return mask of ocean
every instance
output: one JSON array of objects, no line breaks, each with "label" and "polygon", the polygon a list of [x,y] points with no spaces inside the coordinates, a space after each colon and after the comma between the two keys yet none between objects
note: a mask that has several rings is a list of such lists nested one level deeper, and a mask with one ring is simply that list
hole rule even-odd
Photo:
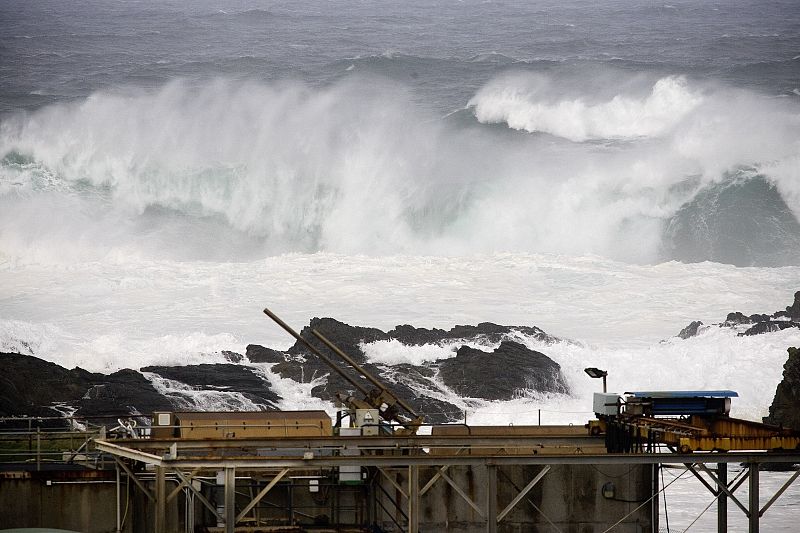
[{"label": "ocean", "polygon": [[[128,367],[225,361],[222,350],[241,351],[250,342],[283,349],[293,341],[260,313],[267,306],[299,330],[313,317],[333,317],[350,324],[390,329],[398,324],[443,328],[482,322],[537,326],[566,341],[546,346],[524,340],[560,363],[573,393],[493,402],[448,398],[464,408],[471,423],[586,423],[597,384],[583,374],[586,365],[606,368],[611,390],[731,388],[739,392],[731,414],[757,420],[768,412],[789,346],[800,346],[800,329],[741,338],[734,329],[711,328],[687,341],[674,337],[689,322],[720,323],[730,311],[770,314],[790,304],[800,281],[800,11],[794,1],[408,1],[94,1],[77,2],[5,0],[0,12],[0,350],[25,352],[70,367],[106,372]],[[699,483],[682,480],[669,489],[672,525],[683,531],[702,509]],[[372,360],[387,363],[452,357],[450,349],[383,344],[366,347]],[[764,517],[764,530],[792,532],[800,491],[792,487]],[[319,404],[302,384],[278,382],[287,409]],[[715,531],[705,515],[691,530]]]}]

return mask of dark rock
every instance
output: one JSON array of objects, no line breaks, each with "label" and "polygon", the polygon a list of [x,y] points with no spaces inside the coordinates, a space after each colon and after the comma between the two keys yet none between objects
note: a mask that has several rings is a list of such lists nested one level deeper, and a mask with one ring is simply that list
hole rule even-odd
[{"label": "dark rock", "polygon": [[753,322],[751,318],[747,316],[740,312],[732,312],[727,315],[724,324],[728,326],[732,326],[744,324],[749,324]]},{"label": "dark rock", "polygon": [[253,344],[247,346],[245,356],[252,363],[278,363],[286,360],[284,353],[276,350],[257,345],[251,345]]},{"label": "dark rock", "polygon": [[544,392],[567,393],[568,389],[562,378],[559,365],[542,353],[530,349],[519,343],[511,341],[504,341],[491,353],[464,346],[459,349],[455,358],[443,360],[439,364],[439,376],[447,386],[462,396],[499,400],[513,399],[521,390],[528,389]]},{"label": "dark rock", "polygon": [[699,328],[704,324],[700,321],[693,321],[687,326],[681,330],[677,336],[682,339],[687,339],[695,336],[698,334]]},{"label": "dark rock", "polygon": [[560,339],[549,335],[539,328],[528,326],[505,326],[484,322],[476,326],[466,325],[456,325],[448,331],[436,328],[432,329],[418,328],[408,325],[400,325],[388,332],[388,337],[399,341],[407,345],[418,345],[439,343],[447,340],[470,339],[480,339],[492,343],[496,343],[517,332],[548,343],[558,342]]},{"label": "dark rock", "polygon": [[[298,341],[285,354],[255,345],[248,346],[247,357],[252,361],[277,363],[270,369],[282,377],[308,383],[326,375],[326,380],[312,389],[312,395],[328,400],[334,399],[337,391],[362,396],[361,387],[368,392],[376,387],[372,383],[361,377],[334,352],[312,334],[315,329],[366,370],[384,383],[390,384],[393,393],[426,416],[429,421],[440,422],[462,418],[462,411],[451,403],[435,398],[445,393],[434,379],[438,372],[448,385],[447,377],[464,382],[467,378],[472,383],[469,396],[490,399],[511,398],[519,390],[528,388],[546,392],[565,390],[558,365],[544,356],[515,342],[509,342],[509,338],[520,333],[547,342],[557,342],[557,338],[549,336],[539,328],[527,326],[505,326],[489,323],[482,323],[476,326],[455,326],[449,330],[418,328],[408,325],[399,325],[387,333],[379,329],[351,326],[330,318],[314,318],[300,334],[355,382],[357,386],[332,369],[309,350],[306,345]],[[470,360],[460,378],[455,358],[419,366],[405,365],[378,365],[367,363],[361,344],[388,340],[396,340],[407,345],[437,344],[449,341],[466,340],[492,343],[503,342],[494,354],[479,353],[471,356],[461,348],[459,362]],[[488,388],[484,387],[487,375],[492,385]],[[544,357],[549,364],[545,364],[538,356]]]},{"label": "dark rock", "polygon": [[769,410],[769,414],[763,422],[800,431],[800,349],[791,346],[788,350],[788,358],[784,366],[782,381],[778,384],[774,398]]},{"label": "dark rock", "polygon": [[142,368],[142,372],[152,372],[164,378],[177,381],[200,390],[239,392],[255,403],[274,408],[281,398],[271,390],[268,383],[249,368],[245,366],[234,364],[200,364],[198,365],[176,366],[151,366]]},{"label": "dark rock", "polygon": [[[312,345],[326,355],[330,355],[335,359],[339,359],[311,331],[316,330],[342,351],[360,364],[364,362],[364,355],[358,345],[362,343],[368,343],[383,340],[389,340],[387,334],[377,328],[371,328],[351,326],[331,318],[313,318],[308,326],[304,327],[300,334],[305,339]],[[298,340],[288,351],[289,354],[311,354],[307,346]]]},{"label": "dark rock", "polygon": [[768,321],[764,322],[759,322],[752,326],[742,333],[738,336],[750,336],[779,331],[794,327],[800,327],[800,323],[788,321]]},{"label": "dark rock", "polygon": [[[728,314],[723,322],[712,325],[718,327],[736,328],[740,326],[751,326],[737,335],[742,336],[749,336],[775,332],[794,327],[800,328],[800,290],[794,294],[794,300],[792,305],[788,306],[783,310],[777,311],[771,315],[760,313],[747,316],[740,312],[732,312]],[[678,334],[680,338],[685,339],[698,334],[700,322],[693,322]]]},{"label": "dark rock", "polygon": [[[116,417],[136,413],[148,413],[155,409],[171,409],[171,403],[158,393],[142,375],[132,370],[123,370],[110,375],[91,373],[79,368],[70,370],[32,356],[17,354],[0,354],[0,361],[4,370],[0,380],[0,413],[4,416],[62,416],[60,411],[67,407],[75,409],[75,415],[85,417],[96,423],[116,423]],[[61,404],[61,410],[54,409],[53,404]]]},{"label": "dark rock", "polygon": [[792,320],[796,321],[800,321],[800,290],[794,294],[794,301],[792,305],[786,307],[786,313],[788,317]]},{"label": "dark rock", "polygon": [[173,405],[168,399],[157,392],[149,380],[136,371],[128,369],[124,369],[104,377],[97,383],[87,390],[78,403],[79,407],[74,415],[90,418],[96,418],[134,413],[149,414],[155,411],[172,409]]},{"label": "dark rock", "polygon": [[221,351],[222,355],[224,356],[226,360],[232,363],[241,363],[244,359],[243,355],[235,352],[229,351]]},{"label": "dark rock", "polygon": [[81,398],[94,383],[93,375],[81,369],[68,370],[55,364],[32,356],[12,353],[0,353],[0,365],[3,369],[0,379],[0,415],[5,416],[27,415],[36,416],[59,416],[58,412],[47,407],[56,402],[70,402]]}]

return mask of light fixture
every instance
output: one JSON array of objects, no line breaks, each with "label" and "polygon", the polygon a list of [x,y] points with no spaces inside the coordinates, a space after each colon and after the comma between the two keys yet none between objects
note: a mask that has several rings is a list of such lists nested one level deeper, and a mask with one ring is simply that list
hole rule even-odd
[{"label": "light fixture", "polygon": [[603,378],[603,392],[606,393],[607,389],[606,378],[609,372],[593,367],[589,367],[584,370],[586,374],[593,378]]},{"label": "light fixture", "polygon": [[601,489],[602,496],[607,499],[613,499],[615,496],[615,487],[614,483],[609,481],[604,484]]}]

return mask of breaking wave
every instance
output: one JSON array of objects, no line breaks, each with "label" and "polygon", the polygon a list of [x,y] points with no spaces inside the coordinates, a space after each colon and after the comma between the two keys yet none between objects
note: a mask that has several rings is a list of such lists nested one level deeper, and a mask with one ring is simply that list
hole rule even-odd
[{"label": "breaking wave", "polygon": [[[412,91],[386,78],[354,76],[323,89],[289,81],[270,84],[221,80],[196,88],[178,80],[153,91],[135,90],[96,93],[83,101],[53,105],[31,114],[18,114],[0,123],[0,255],[22,261],[96,260],[127,256],[217,261],[294,252],[443,255],[500,252],[594,254],[630,262],[655,262],[688,254],[664,255],[664,232],[672,217],[701,193],[746,166],[776,189],[794,218],[800,210],[799,166],[800,111],[791,99],[769,99],[750,92],[700,85],[678,75],[651,79],[614,72],[589,77],[524,74],[506,75],[488,82],[469,102],[479,122],[504,122],[531,135],[468,121],[440,120],[418,104]],[[746,264],[759,264],[759,258],[747,257]],[[752,216],[745,204],[740,217]]]},{"label": "breaking wave", "polygon": [[685,78],[672,76],[658,80],[647,95],[637,96],[618,94],[606,101],[591,101],[584,95],[571,98],[551,98],[555,89],[550,82],[550,78],[538,75],[527,75],[498,80],[483,87],[469,103],[479,121],[489,123],[507,123],[510,128],[532,132],[544,132],[574,141],[585,141],[591,139],[629,139],[662,135],[672,129],[702,102],[703,96],[690,88]]}]

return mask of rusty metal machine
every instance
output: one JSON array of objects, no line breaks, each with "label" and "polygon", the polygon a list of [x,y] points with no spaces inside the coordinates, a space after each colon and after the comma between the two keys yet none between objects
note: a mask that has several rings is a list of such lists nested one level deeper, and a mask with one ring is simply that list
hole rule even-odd
[{"label": "rusty metal machine", "polygon": [[729,417],[731,398],[739,396],[736,392],[728,390],[711,391],[644,391],[626,392],[624,399],[617,394],[594,393],[594,411],[599,419],[588,422],[587,427],[591,435],[604,436],[607,450],[612,453],[651,452],[659,445],[666,445],[670,450],[685,453],[697,451],[774,450],[800,449],[800,432],[780,427]]},{"label": "rusty metal machine", "polygon": [[316,329],[312,330],[312,334],[325,346],[371,384],[374,388],[368,389],[362,382],[350,375],[317,348],[266,307],[263,312],[325,363],[363,394],[363,399],[340,392],[335,397],[349,409],[350,416],[361,425],[377,427],[378,420],[365,420],[366,417],[372,417],[375,411],[387,425],[400,424],[400,428],[394,430],[395,436],[414,435],[424,420],[409,404],[397,396],[384,384],[335,345]]}]

